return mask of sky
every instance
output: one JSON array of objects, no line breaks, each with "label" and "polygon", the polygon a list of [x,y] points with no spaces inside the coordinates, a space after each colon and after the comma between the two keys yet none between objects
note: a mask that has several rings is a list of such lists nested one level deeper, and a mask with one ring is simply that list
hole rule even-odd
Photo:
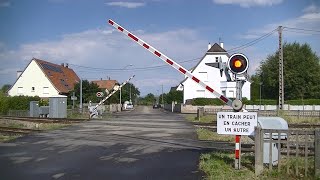
[{"label": "sky", "polygon": [[254,74],[262,61],[269,55],[274,53],[278,48],[278,34],[276,30],[278,26],[283,26],[283,42],[290,42],[308,43],[316,54],[320,57],[320,0],[178,0],[125,0],[121,1],[109,0],[0,0],[0,88],[5,84],[14,84],[17,71],[24,69],[33,57],[57,64],[66,63],[77,73],[79,77],[90,81],[108,78],[123,82],[132,75],[136,75],[132,82],[140,91],[142,96],[151,93],[158,95],[163,92],[167,93],[171,87],[176,86],[184,79],[183,75],[117,31],[107,23],[110,18],[160,51],[167,56],[188,69],[195,66],[208,49],[208,43],[214,44],[222,41],[229,54],[242,53],[249,58],[249,75]]}]

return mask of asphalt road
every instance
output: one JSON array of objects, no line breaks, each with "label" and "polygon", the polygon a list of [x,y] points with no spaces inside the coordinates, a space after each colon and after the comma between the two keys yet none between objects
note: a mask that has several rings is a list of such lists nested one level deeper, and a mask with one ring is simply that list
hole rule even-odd
[{"label": "asphalt road", "polygon": [[201,149],[193,126],[184,120],[182,116],[167,112],[163,112],[159,109],[152,109],[152,107],[145,107],[141,106],[132,111],[123,112],[116,114],[109,120],[94,120],[58,130],[30,135],[23,137],[9,143],[0,143],[0,179],[8,180],[21,179],[123,179],[159,179],[164,180],[177,179],[181,180],[188,179],[201,179],[202,173],[198,171],[198,166]]}]

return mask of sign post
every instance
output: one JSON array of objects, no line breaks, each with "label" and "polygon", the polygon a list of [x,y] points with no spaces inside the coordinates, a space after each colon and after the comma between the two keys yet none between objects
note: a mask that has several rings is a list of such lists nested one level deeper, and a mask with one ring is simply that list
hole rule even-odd
[{"label": "sign post", "polygon": [[103,95],[103,92],[97,92],[96,95],[98,97],[103,97],[104,93]]},{"label": "sign post", "polygon": [[71,99],[73,102],[72,109],[74,109],[75,104],[75,100],[77,100],[77,96],[76,98],[75,93],[74,91],[72,97],[71,95]]},{"label": "sign post", "polygon": [[254,135],[254,129],[256,125],[257,127],[257,113],[255,112],[218,112],[217,115],[217,132],[218,134],[231,135],[236,135],[235,138],[235,167],[236,169],[240,169],[241,165],[241,135]]}]

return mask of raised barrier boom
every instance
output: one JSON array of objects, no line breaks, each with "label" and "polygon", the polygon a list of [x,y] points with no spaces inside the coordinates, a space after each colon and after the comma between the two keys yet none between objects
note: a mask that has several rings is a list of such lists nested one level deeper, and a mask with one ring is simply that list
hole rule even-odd
[{"label": "raised barrier boom", "polygon": [[109,19],[108,23],[114,27],[116,29],[132,39],[134,41],[159,58],[177,70],[181,73],[185,75],[213,94],[229,106],[232,107],[232,100],[224,96],[216,91],[208,85],[203,82],[196,77],[189,71],[171,59],[170,59],[165,55],[150,45],[127,30],[125,29],[115,22],[113,20]]}]

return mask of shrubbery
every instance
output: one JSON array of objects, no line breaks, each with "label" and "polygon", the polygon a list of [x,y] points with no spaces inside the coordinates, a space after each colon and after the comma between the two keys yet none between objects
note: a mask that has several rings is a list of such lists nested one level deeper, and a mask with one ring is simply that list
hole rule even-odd
[{"label": "shrubbery", "polygon": [[0,114],[8,114],[6,113],[10,110],[28,110],[29,108],[30,101],[40,101],[40,98],[38,97],[20,96],[8,97],[6,96],[2,93],[0,93]]},{"label": "shrubbery", "polygon": [[[195,106],[214,105],[220,106],[225,104],[220,100],[216,98],[196,98],[191,100],[191,104]],[[285,104],[296,105],[320,105],[320,99],[307,99],[301,100],[301,99],[299,100],[289,100],[285,101]],[[261,105],[276,105],[278,104],[278,100],[272,99],[261,99]],[[248,100],[245,98],[242,99],[243,103],[247,105],[258,105],[260,104],[260,100],[258,99],[252,100]]]},{"label": "shrubbery", "polygon": [[225,104],[219,99],[215,98],[196,98],[192,100],[191,104],[194,106],[200,106],[211,105],[215,105],[220,106]]}]

